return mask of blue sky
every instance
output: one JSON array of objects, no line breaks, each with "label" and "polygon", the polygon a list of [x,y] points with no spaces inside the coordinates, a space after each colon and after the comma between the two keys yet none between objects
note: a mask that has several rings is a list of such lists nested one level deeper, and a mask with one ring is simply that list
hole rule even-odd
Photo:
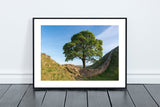
[{"label": "blue sky", "polygon": [[[72,61],[65,62],[65,56],[63,53],[63,48],[64,44],[71,41],[71,37],[75,34],[78,33],[83,30],[88,30],[93,33],[96,37],[96,39],[100,39],[103,40],[103,46],[102,44],[103,50],[103,55],[104,55],[109,52],[109,51],[117,46],[118,46],[119,36],[119,30],[118,26],[114,25],[115,26],[109,25],[88,25],[42,25],[41,28],[41,51],[42,53],[46,53],[47,55],[52,56],[50,57],[58,63],[61,64],[69,64],[82,65],[82,61],[78,59],[76,59]],[[87,65],[91,64],[92,63],[88,63]]]}]

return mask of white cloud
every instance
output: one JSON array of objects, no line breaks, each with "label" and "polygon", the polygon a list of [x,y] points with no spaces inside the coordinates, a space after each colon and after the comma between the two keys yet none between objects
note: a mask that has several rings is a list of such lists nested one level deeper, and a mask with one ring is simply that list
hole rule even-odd
[{"label": "white cloud", "polygon": [[114,42],[112,43],[108,43],[110,44],[104,43],[103,46],[103,53],[104,55],[113,49],[118,46],[118,42]]},{"label": "white cloud", "polygon": [[117,26],[112,26],[108,28],[100,34],[95,37],[99,39],[104,39],[109,38],[115,36],[117,36],[119,33],[119,27]]},{"label": "white cloud", "polygon": [[117,26],[112,26],[110,27],[105,30],[100,34],[95,37],[98,39],[104,40],[103,41],[103,45],[102,48],[103,46],[103,51],[104,55],[117,46],[118,46],[119,36],[119,27]]}]

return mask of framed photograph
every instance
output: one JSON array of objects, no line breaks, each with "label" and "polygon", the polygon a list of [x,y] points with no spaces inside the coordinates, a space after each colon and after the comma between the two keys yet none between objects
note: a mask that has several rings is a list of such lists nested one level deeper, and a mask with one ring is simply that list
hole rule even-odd
[{"label": "framed photograph", "polygon": [[33,18],[33,79],[33,85],[35,89],[46,88],[126,88],[126,84],[127,60],[127,18]]}]

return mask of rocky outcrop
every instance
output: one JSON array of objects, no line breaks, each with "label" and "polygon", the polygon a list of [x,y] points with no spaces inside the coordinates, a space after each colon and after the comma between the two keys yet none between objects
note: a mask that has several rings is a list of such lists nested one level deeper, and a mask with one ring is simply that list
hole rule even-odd
[{"label": "rocky outcrop", "polygon": [[66,69],[68,70],[66,71],[68,71],[76,76],[77,76],[81,75],[79,73],[80,69],[82,69],[82,67],[76,66],[72,64],[65,64],[61,65]]}]

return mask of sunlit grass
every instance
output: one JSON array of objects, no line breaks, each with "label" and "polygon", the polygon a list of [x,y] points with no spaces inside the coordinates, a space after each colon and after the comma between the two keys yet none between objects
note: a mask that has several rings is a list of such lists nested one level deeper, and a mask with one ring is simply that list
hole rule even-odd
[{"label": "sunlit grass", "polygon": [[[120,48],[116,48],[113,52],[112,54],[111,61],[108,68],[105,70],[106,71],[96,76],[87,78],[83,78],[86,80],[118,80],[119,71],[118,62],[119,57],[118,54],[118,49]],[[97,62],[96,63],[89,67],[94,68],[99,67],[96,65],[101,65],[101,63]],[[106,59],[108,55],[107,53],[100,61],[104,62]]]}]

